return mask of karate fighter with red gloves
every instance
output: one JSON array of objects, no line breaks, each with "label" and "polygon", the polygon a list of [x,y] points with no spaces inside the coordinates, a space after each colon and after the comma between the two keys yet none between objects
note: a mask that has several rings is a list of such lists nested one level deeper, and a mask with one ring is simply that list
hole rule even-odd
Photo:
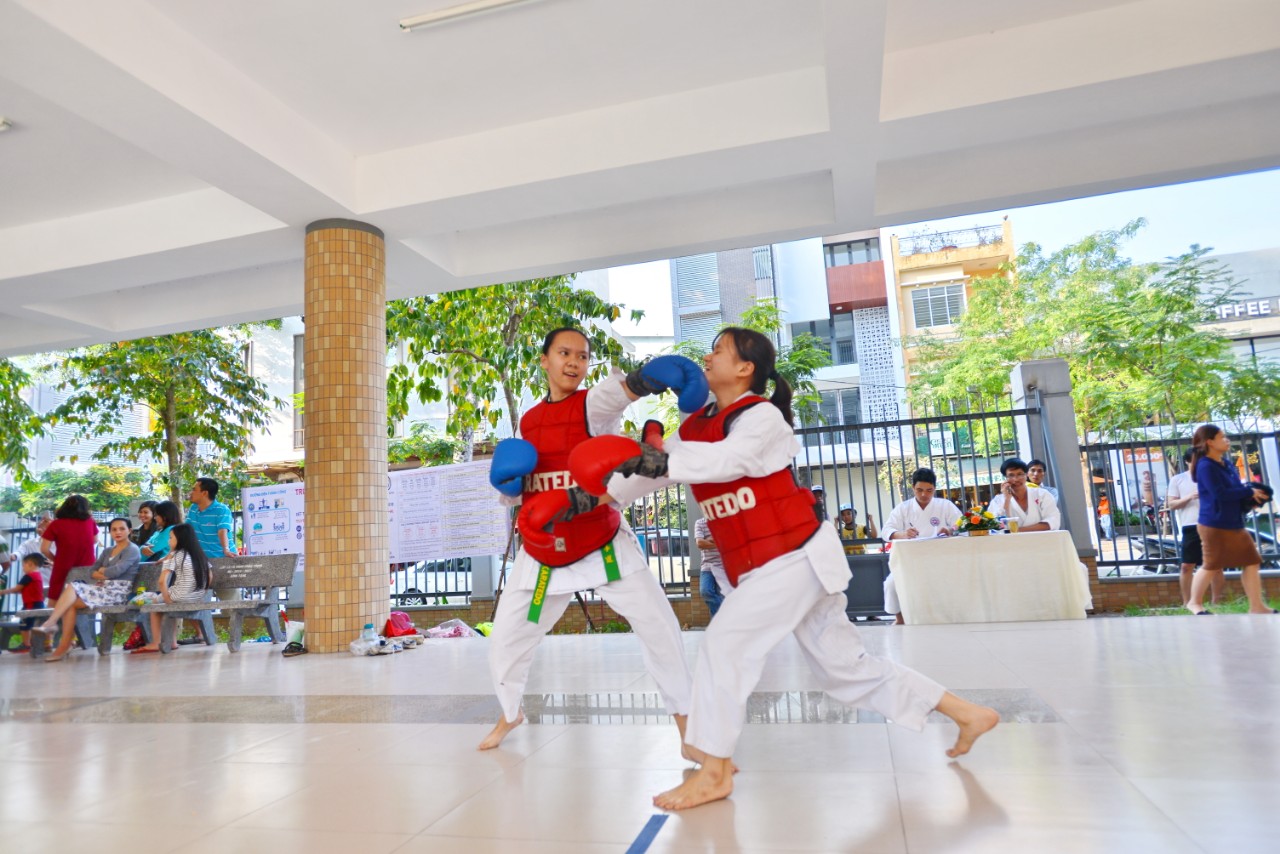
[{"label": "karate fighter with red gloves", "polygon": [[[744,726],[747,699],[759,680],[768,652],[792,633],[826,692],[844,704],[868,706],[897,724],[920,731],[930,711],[937,710],[959,725],[958,737],[948,756],[966,754],[978,737],[999,723],[996,711],[960,699],[929,678],[889,660],[868,655],[845,609],[849,570],[837,532],[814,513],[812,492],[797,485],[790,466],[799,448],[792,429],[791,388],[775,371],[776,355],[769,338],[749,329],[729,328],[720,333],[704,365],[714,402],[687,418],[662,450],[615,435],[585,441],[570,456],[570,471],[582,490],[627,501],[674,481],[688,483],[709,524],[733,588],[703,636],[698,653],[686,740],[686,755],[702,764],[682,785],[654,797],[656,807],[686,809],[729,796],[732,790],[732,754]],[[771,398],[763,397],[768,380],[776,386]]]},{"label": "karate fighter with red gloves", "polygon": [[690,359],[672,355],[655,357],[629,376],[617,371],[591,389],[579,390],[589,368],[589,342],[581,331],[567,327],[551,331],[545,339],[540,362],[549,384],[548,396],[521,417],[519,438],[498,443],[491,466],[490,481],[510,505],[523,503],[517,521],[523,542],[499,603],[490,640],[490,669],[503,716],[478,747],[482,750],[494,748],[522,721],[521,702],[536,647],[562,614],[577,590],[593,589],[630,624],[642,647],[643,659],[683,737],[692,683],[678,622],[633,533],[615,506],[576,489],[568,470],[568,453],[591,437],[619,432],[623,410],[641,396],[674,389],[681,409],[691,412],[705,404],[708,394],[704,372]]}]

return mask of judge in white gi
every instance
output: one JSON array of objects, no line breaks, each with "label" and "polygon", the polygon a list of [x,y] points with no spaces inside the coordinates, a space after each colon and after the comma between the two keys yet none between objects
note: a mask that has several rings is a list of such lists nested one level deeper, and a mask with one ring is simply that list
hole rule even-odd
[{"label": "judge in white gi", "polygon": [[1000,470],[1005,479],[1004,484],[988,505],[988,509],[995,517],[1006,517],[1008,531],[1016,533],[1038,531],[1051,531],[1060,529],[1061,518],[1056,499],[1048,491],[1028,484],[1028,464],[1018,458],[1010,458],[1003,462]]},{"label": "judge in white gi", "polygon": [[[958,507],[947,499],[936,496],[936,473],[931,469],[923,467],[914,471],[911,478],[914,497],[896,506],[891,512],[881,534],[883,540],[928,538],[952,535],[962,514]],[[886,613],[895,615],[896,624],[904,623],[893,577],[889,575],[883,583]]]},{"label": "judge in white gi", "polygon": [[706,381],[700,368],[685,356],[659,356],[625,377],[617,370],[589,389],[581,389],[590,365],[589,339],[577,328],[551,330],[544,341],[540,363],[548,382],[548,396],[524,414],[520,421],[521,438],[506,439],[496,446],[489,479],[508,505],[522,504],[519,520],[522,542],[510,577],[500,597],[489,642],[490,671],[503,715],[479,745],[480,750],[495,748],[523,719],[521,703],[536,648],[579,590],[591,588],[631,625],[641,648],[643,660],[682,736],[691,697],[691,675],[685,657],[680,625],[637,540],[616,506],[592,499],[569,518],[573,482],[568,469],[568,453],[590,437],[620,430],[622,412],[638,397],[670,389],[681,390],[680,406],[689,412],[707,401]]},{"label": "judge in white gi", "polygon": [[[846,613],[849,570],[836,530],[816,517],[812,492],[797,485],[791,465],[800,447],[792,430],[791,387],[776,371],[776,352],[768,337],[752,330],[730,327],[720,332],[704,364],[714,402],[687,418],[662,449],[618,436],[594,438],[580,445],[570,457],[570,469],[581,490],[625,500],[675,481],[688,483],[710,526],[735,593],[728,597],[700,640],[686,745],[701,767],[678,786],[654,798],[656,807],[681,810],[728,796],[734,787],[732,755],[745,724],[747,700],[757,685],[770,652],[791,634],[824,691],[841,703],[872,708],[896,724],[919,731],[933,709],[959,724],[960,733],[948,756],[967,753],[974,740],[999,722],[997,713],[959,698],[932,680],[889,659],[868,654]],[[763,396],[772,381],[773,395]]]}]

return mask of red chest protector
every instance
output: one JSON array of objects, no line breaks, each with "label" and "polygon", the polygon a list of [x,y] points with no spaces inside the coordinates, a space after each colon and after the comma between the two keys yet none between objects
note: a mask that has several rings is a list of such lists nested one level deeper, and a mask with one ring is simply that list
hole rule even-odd
[{"label": "red chest protector", "polygon": [[[534,493],[555,489],[564,489],[575,484],[568,469],[568,456],[575,446],[591,437],[587,427],[586,408],[587,390],[580,390],[564,400],[552,403],[544,400],[526,413],[520,421],[520,435],[538,449],[538,460],[535,469],[525,480],[527,488],[523,495],[526,502]],[[523,548],[537,561],[550,567],[567,566],[600,549],[614,538],[620,526],[621,516],[614,507],[602,505],[589,512],[579,515],[570,521],[555,524],[551,530],[556,542],[551,549],[537,548],[526,542]]]},{"label": "red chest protector", "polygon": [[[730,482],[693,484],[691,489],[706,519],[721,554],[730,583],[736,587],[741,576],[775,558],[799,548],[816,532],[820,524],[814,509],[815,500],[811,492],[800,488],[790,467],[762,477],[745,477]],[[768,402],[765,398],[753,395],[742,398],[718,413],[710,414],[711,405],[684,421],[678,433],[683,441],[720,442],[727,434],[727,425],[734,415],[753,405]]]}]

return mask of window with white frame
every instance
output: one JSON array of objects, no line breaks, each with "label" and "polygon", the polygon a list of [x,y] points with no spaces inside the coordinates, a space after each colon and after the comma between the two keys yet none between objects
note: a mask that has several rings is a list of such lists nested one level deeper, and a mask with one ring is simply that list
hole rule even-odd
[{"label": "window with white frame", "polygon": [[964,283],[954,283],[935,287],[917,288],[912,292],[912,300],[915,328],[924,328],[954,324],[963,313],[965,305]]}]

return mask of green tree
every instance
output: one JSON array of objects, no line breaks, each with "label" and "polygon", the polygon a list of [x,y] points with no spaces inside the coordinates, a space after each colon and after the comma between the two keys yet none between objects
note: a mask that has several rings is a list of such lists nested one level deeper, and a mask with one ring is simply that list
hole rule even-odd
[{"label": "green tree", "polygon": [[10,469],[21,482],[31,477],[27,465],[30,440],[40,435],[44,430],[42,421],[29,405],[23,395],[24,390],[30,386],[31,380],[26,371],[9,359],[0,359],[0,466]]},{"label": "green tree", "polygon": [[[514,433],[518,426],[520,400],[526,392],[540,396],[545,386],[539,364],[543,336],[554,327],[575,326],[582,328],[590,340],[594,366],[587,380],[597,379],[606,374],[611,364],[623,361],[622,346],[600,325],[617,319],[625,307],[604,301],[591,292],[573,287],[571,275],[499,284],[462,291],[389,302],[387,310],[387,330],[389,345],[405,344],[406,360],[391,367],[388,379],[388,418],[394,421],[406,416],[412,395],[422,402],[448,401],[449,409],[446,431],[464,441],[463,457],[469,459],[475,432],[494,428],[505,414]],[[632,320],[639,321],[643,312],[631,311]]]},{"label": "green tree", "polygon": [[1122,255],[1122,246],[1146,223],[1138,219],[1117,231],[1100,232],[1046,256],[1036,244],[1026,244],[999,276],[976,280],[955,340],[924,336],[917,339],[923,371],[912,389],[913,400],[936,403],[964,401],[976,393],[986,398],[1004,392],[1012,365],[1028,359],[1064,358],[1070,367],[1079,430],[1084,433],[1133,427],[1149,423],[1185,423],[1209,418],[1226,408],[1238,411],[1242,401],[1262,408],[1254,413],[1268,416],[1276,412],[1280,373],[1269,365],[1255,365],[1235,358],[1224,335],[1204,325],[1215,318],[1214,308],[1239,298],[1240,291],[1221,265],[1205,257],[1209,250],[1196,246],[1163,264],[1136,264]]},{"label": "green tree", "polygon": [[417,422],[411,425],[407,435],[390,440],[388,444],[388,461],[392,463],[404,462],[413,459],[420,460],[424,466],[446,465],[456,462],[462,451],[462,443],[457,439],[441,435],[437,430],[423,422]]},{"label": "green tree", "polygon": [[[180,501],[183,487],[206,466],[236,465],[250,452],[252,430],[270,425],[271,411],[283,406],[249,370],[243,353],[253,329],[239,326],[89,346],[57,357],[50,369],[59,377],[58,388],[72,395],[47,416],[51,424],[74,425],[78,437],[111,437],[94,455],[99,460],[117,454],[132,462],[162,459],[170,500]],[[152,427],[139,435],[128,435],[122,430],[124,418],[140,406],[152,413]],[[203,441],[214,447],[214,459],[202,460],[197,453],[197,443]]]},{"label": "green tree", "polygon": [[[830,353],[822,341],[808,332],[794,337],[790,345],[778,349],[777,371],[793,388],[793,411],[800,423],[817,423],[821,418],[819,407],[821,397],[812,379],[816,371],[831,364]],[[743,314],[740,322],[723,324],[722,328],[733,325],[752,329],[766,335],[776,342],[784,320],[775,298],[758,298]],[[664,395],[656,405],[667,431],[674,430],[683,418],[677,407],[673,397]],[[709,350],[698,341],[684,341],[674,344],[671,351],[686,356],[700,364]]]},{"label": "green tree", "polygon": [[134,500],[152,497],[150,490],[150,476],[145,470],[105,465],[94,465],[84,472],[58,467],[45,470],[19,490],[15,496],[17,506],[12,509],[27,517],[35,517],[43,511],[56,509],[70,494],[81,494],[88,500],[91,510],[116,514],[126,514]]}]

